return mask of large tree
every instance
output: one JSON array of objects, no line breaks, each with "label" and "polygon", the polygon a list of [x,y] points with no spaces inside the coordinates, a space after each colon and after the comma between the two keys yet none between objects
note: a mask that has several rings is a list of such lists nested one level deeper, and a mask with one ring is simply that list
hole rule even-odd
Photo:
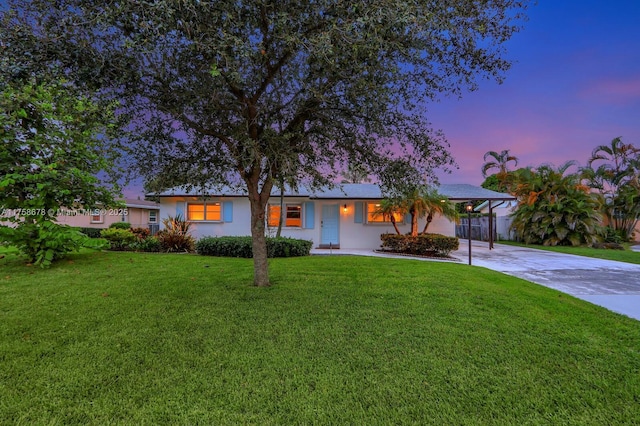
[{"label": "large tree", "polygon": [[75,93],[69,85],[59,82],[20,81],[20,79],[0,78],[0,115],[0,223],[0,243],[6,241],[18,247],[28,258],[30,262],[46,266],[65,253],[77,249],[87,241],[79,232],[55,223],[58,214],[63,208],[68,212],[78,212],[75,208],[89,209],[114,205],[113,194],[118,190],[98,179],[97,174],[112,171],[112,162],[103,150],[103,145],[100,139],[109,132],[109,127],[101,124],[109,120],[110,112]]},{"label": "large tree", "polygon": [[460,0],[453,2],[408,2],[396,0],[352,1],[321,0],[312,2],[251,0],[125,2],[82,0],[9,0],[10,6],[19,13],[4,21],[5,35],[12,40],[5,45],[43,60],[63,63],[70,75],[94,85],[102,94],[120,98],[124,104],[120,112],[131,117],[132,144],[137,145],[139,171],[162,188],[177,185],[239,184],[246,188],[251,206],[251,230],[255,265],[254,284],[269,285],[265,236],[265,209],[274,183],[293,179],[315,185],[330,184],[347,164],[362,164],[373,173],[382,174],[389,158],[404,160],[414,171],[403,180],[433,177],[433,169],[453,164],[444,138],[425,121],[425,104],[444,93],[460,95],[466,89],[476,89],[478,77],[501,80],[510,63],[504,57],[503,43],[517,30],[527,0]]}]

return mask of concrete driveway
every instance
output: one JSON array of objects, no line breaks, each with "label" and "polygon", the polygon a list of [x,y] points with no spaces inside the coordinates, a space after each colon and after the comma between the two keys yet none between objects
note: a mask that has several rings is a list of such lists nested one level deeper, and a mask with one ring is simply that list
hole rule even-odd
[{"label": "concrete driveway", "polygon": [[[552,288],[633,318],[640,320],[640,265],[591,258],[507,245],[495,244],[493,250],[488,250],[488,243],[472,241],[472,264],[501,272]],[[451,254],[464,262],[468,262],[468,241],[460,239],[460,250]]]}]

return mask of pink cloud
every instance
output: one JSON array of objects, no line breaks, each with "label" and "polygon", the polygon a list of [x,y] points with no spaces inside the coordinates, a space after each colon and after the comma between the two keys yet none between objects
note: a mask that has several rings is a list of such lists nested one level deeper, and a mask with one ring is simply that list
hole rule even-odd
[{"label": "pink cloud", "polygon": [[595,82],[583,90],[580,95],[583,98],[599,102],[604,102],[619,105],[623,105],[631,103],[640,102],[640,76],[636,76],[630,79],[619,80],[607,79]]}]

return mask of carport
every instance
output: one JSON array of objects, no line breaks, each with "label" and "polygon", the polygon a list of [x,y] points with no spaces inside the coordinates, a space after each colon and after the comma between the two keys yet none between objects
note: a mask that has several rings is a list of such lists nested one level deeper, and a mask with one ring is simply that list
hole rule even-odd
[{"label": "carport", "polygon": [[497,192],[473,185],[465,184],[443,184],[437,189],[441,194],[446,196],[451,202],[458,203],[465,203],[465,209],[468,213],[469,227],[468,237],[469,245],[469,264],[471,264],[472,253],[471,252],[471,214],[473,211],[473,201],[484,201],[488,202],[489,216],[489,248],[491,251],[494,247],[493,222],[493,208],[500,205],[505,202],[516,200],[516,197],[506,193]]}]

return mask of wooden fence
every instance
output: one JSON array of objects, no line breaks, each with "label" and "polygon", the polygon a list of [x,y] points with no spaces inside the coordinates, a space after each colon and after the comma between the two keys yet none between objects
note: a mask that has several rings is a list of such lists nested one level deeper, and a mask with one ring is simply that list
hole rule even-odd
[{"label": "wooden fence", "polygon": [[[471,240],[489,241],[489,216],[471,216]],[[515,239],[514,234],[510,231],[511,217],[494,217],[492,225],[493,229],[493,241],[504,240],[511,240]],[[456,237],[466,239],[468,238],[469,230],[468,216],[462,216],[460,219],[460,224],[456,225]]]}]

